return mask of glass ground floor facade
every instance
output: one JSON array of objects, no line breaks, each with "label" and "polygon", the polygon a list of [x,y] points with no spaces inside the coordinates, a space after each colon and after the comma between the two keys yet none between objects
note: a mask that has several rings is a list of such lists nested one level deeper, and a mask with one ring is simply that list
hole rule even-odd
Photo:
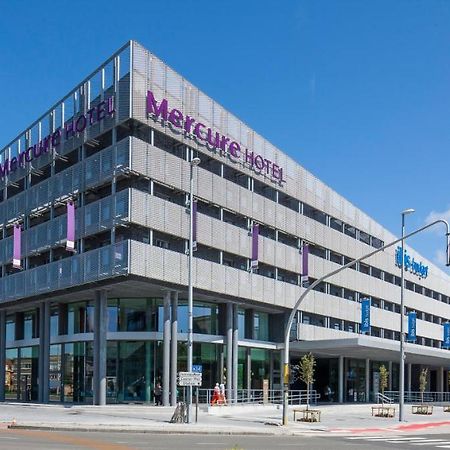
[{"label": "glass ground floor facade", "polygon": [[[107,291],[98,291],[94,301],[40,302],[36,307],[20,311],[0,311],[0,367],[6,367],[0,379],[0,399],[29,402],[53,402],[87,404],[122,403],[154,403],[154,386],[161,382],[163,389],[163,404],[174,404],[184,393],[176,384],[176,373],[187,370],[187,302],[174,291],[168,291],[159,297],[146,297],[108,298]],[[216,383],[225,383],[230,399],[237,399],[238,391],[268,388],[275,390],[282,388],[280,373],[281,349],[280,342],[284,315],[259,310],[255,307],[245,309],[235,303],[194,299],[193,331],[194,335],[193,362],[202,372],[202,389],[212,389]],[[389,370],[389,390],[398,390],[399,365],[391,360],[353,358],[348,351],[338,356],[327,356],[319,352],[315,354],[317,363],[313,388],[324,402],[361,402],[374,401],[379,390],[379,369],[382,364]],[[428,391],[448,391],[448,371],[442,367],[430,367]],[[418,390],[418,378],[422,364],[407,364],[405,376],[405,390]],[[291,351],[291,364],[296,365],[304,352]],[[291,389],[305,389],[304,384],[291,376]]]}]

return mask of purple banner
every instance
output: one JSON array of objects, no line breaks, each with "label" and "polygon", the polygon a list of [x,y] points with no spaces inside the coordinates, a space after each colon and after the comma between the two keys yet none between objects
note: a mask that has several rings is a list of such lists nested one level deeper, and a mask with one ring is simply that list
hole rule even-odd
[{"label": "purple banner", "polygon": [[252,227],[252,251],[251,268],[253,269],[257,269],[258,267],[258,254],[259,228],[259,224],[254,223]]},{"label": "purple banner", "polygon": [[192,226],[193,228],[192,233],[193,231],[193,251],[196,251],[197,249],[197,201],[193,199],[192,210],[193,222]]},{"label": "purple banner", "polygon": [[67,202],[67,231],[66,250],[73,252],[75,251],[75,206],[73,201]]},{"label": "purple banner", "polygon": [[13,245],[13,267],[18,269],[22,269],[21,262],[21,226],[17,223],[15,226],[14,224]]},{"label": "purple banner", "polygon": [[307,281],[308,277],[308,273],[309,267],[308,269],[309,255],[309,246],[308,244],[304,244],[302,248],[302,277],[304,277],[303,281]]}]

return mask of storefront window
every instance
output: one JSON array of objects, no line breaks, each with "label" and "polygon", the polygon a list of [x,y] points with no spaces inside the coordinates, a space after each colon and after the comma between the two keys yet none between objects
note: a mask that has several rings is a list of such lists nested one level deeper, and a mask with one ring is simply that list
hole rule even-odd
[{"label": "storefront window", "polygon": [[114,332],[118,331],[119,311],[118,304],[118,300],[116,299],[112,299],[114,300],[108,300],[108,332]]},{"label": "storefront window", "polygon": [[346,401],[351,402],[365,402],[365,360],[349,359],[345,359],[346,367],[346,376],[347,382],[346,397]]},{"label": "storefront window", "polygon": [[19,350],[16,348],[6,350],[5,373],[5,396],[6,400],[17,400],[18,392],[17,386],[18,378],[18,351]]},{"label": "storefront window", "polygon": [[24,339],[30,339],[38,337],[38,336],[37,329],[38,331],[37,322],[37,315],[35,311],[30,311],[25,313],[24,314]]},{"label": "storefront window", "polygon": [[38,355],[39,351],[37,346],[27,347],[19,349],[19,370],[18,368],[19,383],[18,387],[19,393],[19,399],[26,402],[31,401],[36,401],[38,398]]},{"label": "storefront window", "polygon": [[64,402],[74,402],[74,345],[73,343],[63,344],[63,356],[62,360],[63,368],[63,381],[62,379],[63,396]]},{"label": "storefront window", "polygon": [[49,377],[49,395],[50,401],[58,402],[62,400],[61,395],[62,390],[61,367],[62,369],[61,360],[61,354],[62,348],[61,344],[50,345],[50,354]]},{"label": "storefront window", "polygon": [[270,358],[269,351],[264,349],[256,349],[254,348],[250,350],[251,362],[251,389],[263,389],[263,379],[269,379],[270,366],[269,368]]}]

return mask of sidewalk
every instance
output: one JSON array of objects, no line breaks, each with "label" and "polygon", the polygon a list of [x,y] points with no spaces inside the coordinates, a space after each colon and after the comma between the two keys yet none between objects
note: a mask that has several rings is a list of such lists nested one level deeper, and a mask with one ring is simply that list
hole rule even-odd
[{"label": "sidewalk", "polygon": [[395,405],[397,418],[392,419],[371,417],[371,404],[343,405],[328,405],[318,406],[322,414],[320,423],[293,422],[293,413],[289,413],[289,425],[285,427],[281,426],[282,409],[275,406],[251,405],[216,407],[209,412],[199,411],[198,422],[189,424],[173,424],[169,423],[175,407],[162,407],[135,405],[81,406],[46,405],[15,403],[5,403],[1,405],[0,421],[4,427],[11,426],[22,428],[73,431],[112,431],[160,433],[237,434],[267,435],[330,434],[399,433],[417,433],[426,434],[450,432],[450,413],[444,413],[442,407],[435,407],[432,416],[411,415],[411,405],[405,405],[405,422],[400,424],[398,420],[398,405]]}]

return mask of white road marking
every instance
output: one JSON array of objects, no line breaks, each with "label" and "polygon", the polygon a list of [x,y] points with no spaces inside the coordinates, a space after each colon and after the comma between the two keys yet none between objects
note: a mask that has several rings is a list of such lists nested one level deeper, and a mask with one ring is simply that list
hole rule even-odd
[{"label": "white road marking", "polygon": [[446,442],[445,440],[441,439],[429,439],[423,442],[411,443],[411,445],[419,445],[417,446],[424,445],[428,445],[432,443],[435,444],[440,443],[442,444]]},{"label": "white road marking", "polygon": [[[346,439],[359,440],[365,440],[369,439],[378,440],[390,438],[396,438],[397,436],[360,436],[356,437],[349,437]],[[400,437],[399,435],[398,437]]]}]

